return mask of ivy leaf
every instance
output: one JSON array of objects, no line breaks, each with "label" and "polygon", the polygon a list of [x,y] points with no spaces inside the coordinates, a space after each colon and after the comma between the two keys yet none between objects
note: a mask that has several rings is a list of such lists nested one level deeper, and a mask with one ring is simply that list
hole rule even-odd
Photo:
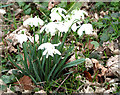
[{"label": "ivy leaf", "polygon": [[109,37],[107,33],[103,33],[100,38],[102,41],[106,41],[109,40]]},{"label": "ivy leaf", "polygon": [[99,43],[96,41],[92,41],[91,44],[93,44],[96,50],[97,47],[99,47]]},{"label": "ivy leaf", "polygon": [[11,81],[10,76],[4,75],[0,78],[5,82],[3,83],[7,83],[5,84],[11,83]]},{"label": "ivy leaf", "polygon": [[11,83],[15,81],[16,81],[15,76],[13,75],[10,76],[4,75],[0,78],[2,79],[4,83],[9,84],[7,83]]}]

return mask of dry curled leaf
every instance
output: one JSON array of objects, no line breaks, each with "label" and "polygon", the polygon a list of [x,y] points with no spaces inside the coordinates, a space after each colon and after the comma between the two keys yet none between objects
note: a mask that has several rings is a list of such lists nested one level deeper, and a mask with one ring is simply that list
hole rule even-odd
[{"label": "dry curled leaf", "polygon": [[20,86],[20,88],[27,90],[32,90],[33,88],[33,84],[31,78],[29,76],[25,76],[25,75],[21,78],[20,78],[19,82],[15,82],[14,84],[16,84]]},{"label": "dry curled leaf", "polygon": [[[96,77],[95,76],[96,81],[98,81],[100,83],[104,83],[105,79],[105,75],[108,69],[103,66],[104,65],[99,64],[99,61],[95,59],[92,58],[91,61],[92,59],[93,65],[94,74]],[[96,74],[97,74],[97,75],[96,76]]]},{"label": "dry curled leaf", "polygon": [[93,67],[93,63],[92,63],[91,59],[87,58],[85,60],[85,67],[88,68],[92,68]]},{"label": "dry curled leaf", "polygon": [[106,65],[112,73],[119,77],[120,77],[120,65],[119,67],[120,62],[119,57],[120,59],[120,55],[116,55],[116,56],[113,57],[113,56],[109,58]]},{"label": "dry curled leaf", "polygon": [[93,59],[91,59],[96,70],[97,68],[97,70],[100,69],[101,71],[101,75],[105,76],[103,75],[106,73],[107,69],[107,67],[106,69],[103,65],[99,64],[99,61],[95,59],[91,58]]},{"label": "dry curled leaf", "polygon": [[90,73],[86,71],[84,71],[84,76],[91,82],[92,82],[92,78]]}]

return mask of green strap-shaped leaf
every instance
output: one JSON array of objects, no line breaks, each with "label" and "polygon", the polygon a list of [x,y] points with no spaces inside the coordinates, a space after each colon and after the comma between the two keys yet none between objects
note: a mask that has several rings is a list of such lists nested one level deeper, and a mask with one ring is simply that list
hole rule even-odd
[{"label": "green strap-shaped leaf", "polygon": [[13,65],[14,63],[15,67],[16,67],[20,70],[25,74],[27,73],[25,72],[24,71],[24,70],[19,67],[13,60],[10,55],[8,55],[8,59],[12,62]]}]

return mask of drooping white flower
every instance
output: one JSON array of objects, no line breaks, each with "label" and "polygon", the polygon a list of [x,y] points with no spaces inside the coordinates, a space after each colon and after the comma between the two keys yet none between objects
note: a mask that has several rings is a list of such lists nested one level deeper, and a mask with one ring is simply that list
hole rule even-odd
[{"label": "drooping white flower", "polygon": [[46,32],[46,33],[50,33],[52,37],[53,36],[54,36],[57,31],[61,32],[65,32],[65,34],[68,30],[67,24],[66,24],[62,22],[51,22],[41,28],[40,33],[42,33],[44,29]]},{"label": "drooping white flower", "polygon": [[92,34],[93,32],[92,33],[93,29],[93,28],[91,24],[83,24],[79,29],[77,32],[80,37],[83,33],[84,30],[85,32],[85,34]]},{"label": "drooping white flower", "polygon": [[58,22],[57,24],[56,22],[56,27],[59,32],[65,32],[66,33],[68,31],[69,27],[67,24],[67,23],[62,22]]},{"label": "drooping white flower", "polygon": [[46,32],[46,33],[50,33],[52,37],[54,34],[55,36],[55,34],[57,30],[56,26],[56,22],[52,22],[48,23],[48,24],[43,26],[40,31],[40,33],[42,33],[44,29]]},{"label": "drooping white flower", "polygon": [[54,55],[52,54],[56,54],[61,55],[61,54],[56,48],[55,50],[55,46],[57,46],[61,44],[62,43],[54,44],[48,43],[44,43],[38,47],[38,51],[40,49],[42,49],[40,50],[45,49],[43,53],[43,57],[45,54],[47,59],[49,55],[53,57]]},{"label": "drooping white flower", "polygon": [[53,8],[51,11],[51,12],[50,16],[52,21],[58,20],[56,21],[61,21],[63,17],[65,19],[66,18],[64,13],[68,13],[67,12],[65,9],[61,8]]},{"label": "drooping white flower", "polygon": [[80,21],[75,23],[74,23],[71,28],[74,32],[75,31],[81,26],[81,22]]},{"label": "drooping white flower", "polygon": [[25,34],[15,34],[15,38],[17,39],[20,44],[20,47],[22,47],[22,43],[27,41],[28,40],[28,36]]},{"label": "drooping white flower", "polygon": [[83,19],[84,21],[84,14],[88,16],[88,13],[83,10],[74,10],[70,13],[72,13],[72,17],[73,21],[75,19]]},{"label": "drooping white flower", "polygon": [[88,13],[82,10],[73,10],[71,13],[71,14],[66,15],[65,24],[66,22],[65,26],[67,23],[67,27],[70,27],[71,25],[71,29],[74,31],[76,31],[81,25],[81,21],[82,23],[81,19],[85,20],[84,19],[84,15],[88,15]]},{"label": "drooping white flower", "polygon": [[3,9],[0,9],[0,14],[5,14],[7,12]]},{"label": "drooping white flower", "polygon": [[30,25],[31,27],[35,26],[36,27],[40,25],[43,25],[44,23],[45,22],[36,16],[33,18],[29,18],[23,22],[23,25],[26,26]]}]

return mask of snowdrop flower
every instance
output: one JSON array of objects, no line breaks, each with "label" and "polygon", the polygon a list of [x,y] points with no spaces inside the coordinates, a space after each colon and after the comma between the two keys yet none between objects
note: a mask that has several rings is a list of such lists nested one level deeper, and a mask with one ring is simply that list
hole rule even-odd
[{"label": "snowdrop flower", "polygon": [[71,28],[74,32],[75,31],[81,26],[81,22],[80,21],[75,23],[74,23]]},{"label": "snowdrop flower", "polygon": [[66,13],[68,12],[64,9],[62,8],[53,8],[51,11],[51,12],[50,16],[52,21],[56,21],[54,20],[61,21],[63,16],[64,20],[66,18],[65,15],[65,14],[62,13]]},{"label": "snowdrop flower", "polygon": [[84,21],[84,14],[88,16],[88,13],[82,10],[74,10],[70,13],[72,13],[72,18],[73,20],[78,19],[83,19]]},{"label": "snowdrop flower", "polygon": [[[68,14],[68,15],[66,15],[66,19],[65,20],[66,23],[67,23],[68,27],[70,27],[71,26],[71,28],[73,31],[76,31],[81,26],[81,23],[82,21],[80,21],[80,19],[84,19],[84,13],[85,15],[88,15],[88,13],[82,10],[73,10],[71,13],[73,14]],[[78,22],[77,20],[79,20]],[[75,23],[74,22],[75,22]],[[73,23],[74,23],[74,24]],[[66,25],[66,24],[65,24]],[[73,24],[73,25],[72,24]],[[72,25],[72,26],[71,26]]]},{"label": "snowdrop flower", "polygon": [[56,26],[56,22],[51,22],[41,28],[40,33],[43,32],[44,29],[46,32],[46,33],[50,33],[52,37],[54,34],[55,36],[55,34],[57,30]]},{"label": "snowdrop flower", "polygon": [[41,28],[40,33],[42,33],[44,29],[46,32],[46,33],[50,33],[52,37],[53,36],[54,36],[57,31],[61,32],[65,32],[65,34],[68,30],[67,26],[66,28],[67,23],[66,25],[62,22],[51,22]]},{"label": "snowdrop flower", "polygon": [[45,54],[47,59],[49,55],[53,57],[54,55],[52,54],[56,54],[61,55],[61,54],[56,48],[55,50],[55,46],[58,46],[62,43],[54,44],[48,43],[44,43],[38,47],[38,51],[40,49],[42,49],[40,50],[45,49],[43,53],[43,57]]},{"label": "snowdrop flower", "polygon": [[70,27],[66,24],[68,23],[60,22],[58,23],[57,23],[56,27],[59,32],[63,32],[67,33],[67,32],[69,28]]},{"label": "snowdrop flower", "polygon": [[0,14],[5,14],[7,12],[3,9],[0,9]]},{"label": "snowdrop flower", "polygon": [[20,44],[20,47],[22,47],[22,43],[27,41],[28,40],[28,36],[25,34],[18,34],[20,35],[16,34],[15,35],[16,40],[17,39]]},{"label": "snowdrop flower", "polygon": [[84,30],[85,32],[85,34],[92,34],[93,28],[91,24],[83,24],[79,29],[77,32],[80,37],[83,33]]},{"label": "snowdrop flower", "polygon": [[23,22],[24,27],[25,26],[30,25],[31,27],[35,26],[36,27],[39,25],[43,25],[44,24],[43,20],[42,20],[36,16],[33,18],[29,18]]}]

